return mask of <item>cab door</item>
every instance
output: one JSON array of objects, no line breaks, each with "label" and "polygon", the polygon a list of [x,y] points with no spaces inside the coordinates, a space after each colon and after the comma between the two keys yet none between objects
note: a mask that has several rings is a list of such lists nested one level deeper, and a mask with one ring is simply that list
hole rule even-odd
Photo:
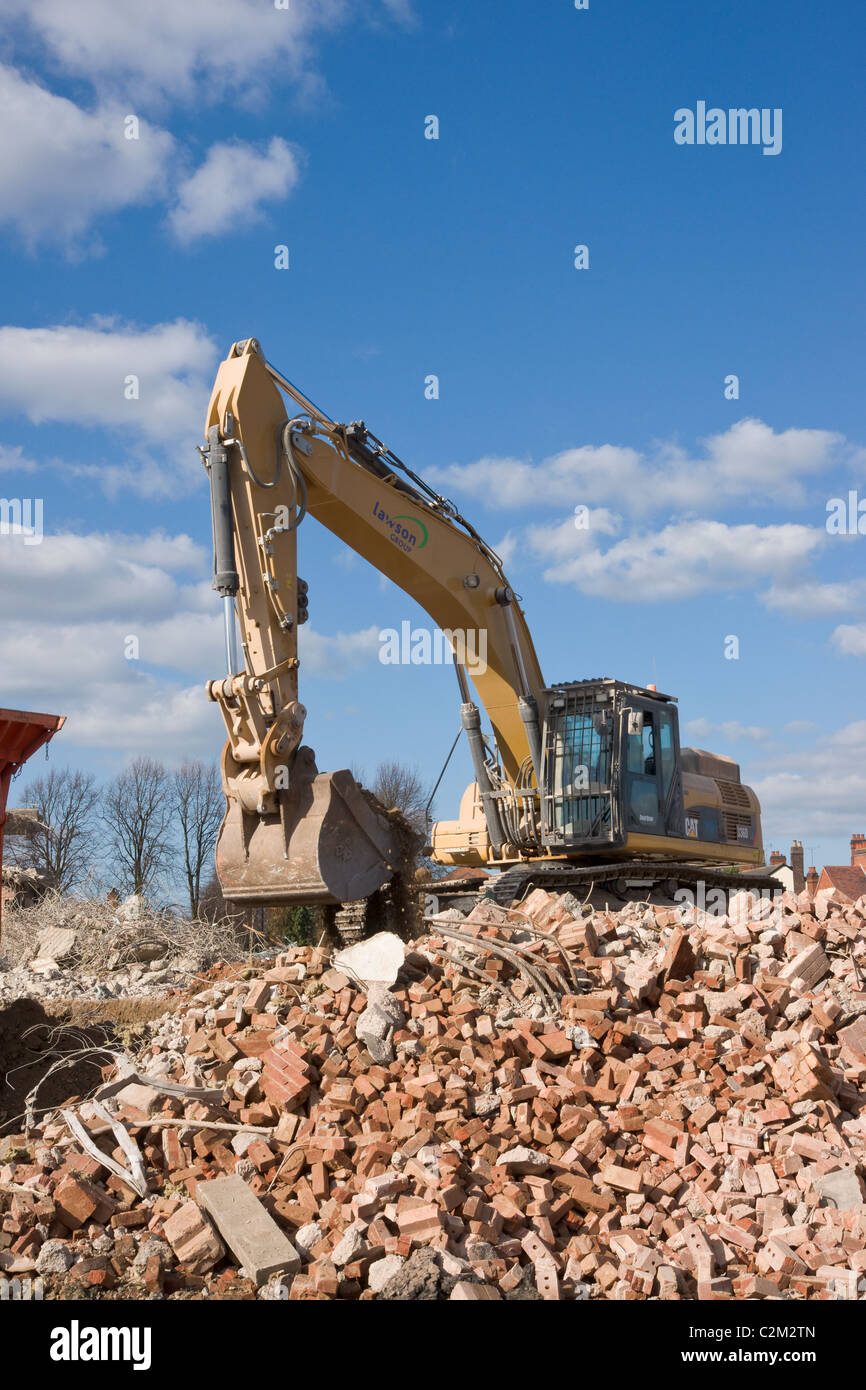
[{"label": "cab door", "polygon": [[631,699],[625,714],[625,755],[623,761],[624,816],[628,831],[649,834],[664,834],[663,805],[661,790],[659,729],[653,706],[648,702]]},{"label": "cab door", "polygon": [[624,723],[623,792],[624,817],[627,830],[636,833],[682,836],[682,796],[679,763],[679,746],[676,710],[674,706],[631,698]]}]

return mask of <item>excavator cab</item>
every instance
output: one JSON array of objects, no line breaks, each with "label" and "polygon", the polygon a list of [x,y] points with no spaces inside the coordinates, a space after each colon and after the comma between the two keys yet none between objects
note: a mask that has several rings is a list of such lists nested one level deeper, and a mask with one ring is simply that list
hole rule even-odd
[{"label": "excavator cab", "polygon": [[630,832],[662,836],[682,833],[683,812],[677,712],[671,697],[614,680],[600,679],[558,685],[546,691],[546,716],[543,733],[543,784],[541,798],[542,843],[551,851],[624,846]]},{"label": "excavator cab", "polygon": [[699,841],[711,858],[728,858],[750,863],[761,848],[759,804],[753,792],[741,784],[739,768],[730,758],[680,747],[677,706],[672,696],[612,679],[597,679],[558,685],[546,690],[540,810],[542,845],[551,853],[632,849],[649,855],[672,852],[672,841]]}]

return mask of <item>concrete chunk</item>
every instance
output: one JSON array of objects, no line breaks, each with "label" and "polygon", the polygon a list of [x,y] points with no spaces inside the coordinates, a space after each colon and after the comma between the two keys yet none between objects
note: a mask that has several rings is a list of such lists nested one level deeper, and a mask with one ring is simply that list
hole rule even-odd
[{"label": "concrete chunk", "polygon": [[333,1264],[340,1268],[359,1258],[366,1248],[366,1244],[363,1232],[357,1226],[350,1226],[336,1246],[331,1252],[330,1257]]},{"label": "concrete chunk", "polygon": [[67,960],[71,955],[75,947],[77,934],[73,928],[55,927],[43,930],[37,937],[37,955],[42,958],[51,958],[59,964]]},{"label": "concrete chunk", "polygon": [[116,1098],[124,1107],[145,1117],[150,1117],[160,1110],[162,1098],[156,1090],[150,1087],[139,1083],[132,1082],[117,1092]]},{"label": "concrete chunk", "polygon": [[403,964],[405,955],[405,945],[395,933],[381,932],[339,952],[333,958],[334,967],[352,980],[357,980],[366,984],[377,982],[387,985],[394,983]]},{"label": "concrete chunk", "polygon": [[396,1028],[402,1026],[404,1019],[403,1011],[398,1001],[383,984],[374,982],[368,988],[368,1004],[357,1020],[356,1035],[376,1062],[380,1063],[393,1061],[392,1037]]},{"label": "concrete chunk", "polygon": [[846,1211],[857,1210],[863,1206],[863,1195],[860,1181],[855,1170],[850,1168],[831,1172],[816,1179],[814,1183],[815,1190],[819,1193],[823,1205]]},{"label": "concrete chunk", "polygon": [[520,1175],[541,1173],[549,1167],[549,1160],[547,1156],[524,1145],[519,1145],[503,1153],[496,1161],[496,1166],[505,1168],[507,1172]]},{"label": "concrete chunk", "polygon": [[404,1258],[395,1254],[387,1255],[371,1264],[368,1271],[368,1287],[375,1293],[380,1292],[392,1277],[397,1274],[404,1264]]},{"label": "concrete chunk", "polygon": [[273,1273],[296,1274],[301,1268],[300,1256],[293,1246],[243,1180],[235,1174],[210,1180],[197,1185],[197,1199],[216,1225],[224,1241],[243,1267],[246,1275],[258,1285],[264,1284]]}]

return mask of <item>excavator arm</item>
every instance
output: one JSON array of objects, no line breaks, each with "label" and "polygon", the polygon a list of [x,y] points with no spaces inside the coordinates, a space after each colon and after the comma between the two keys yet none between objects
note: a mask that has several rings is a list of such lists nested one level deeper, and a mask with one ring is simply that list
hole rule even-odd
[{"label": "excavator arm", "polygon": [[[335,424],[265,360],[255,339],[235,343],[219,369],[207,414],[204,459],[210,475],[215,557],[215,584],[225,603],[228,675],[208,683],[208,694],[219,704],[227,732],[222,774],[228,807],[216,857],[226,896],[279,901],[344,901],[371,893],[395,871],[399,852],[392,829],[371,808],[348,773],[318,774],[311,750],[302,747],[305,711],[298,698],[298,626],[306,618],[306,586],[297,573],[297,529],[306,514],[312,516],[418,602],[453,645],[463,699],[462,712],[490,843],[497,857],[527,835],[539,777],[540,743],[538,704],[544,683],[527,623],[495,553],[448,500],[436,494],[360,424]],[[470,696],[465,665],[492,724],[502,770],[482,739],[479,711]],[[243,660],[235,650],[235,612],[240,626]]]}]

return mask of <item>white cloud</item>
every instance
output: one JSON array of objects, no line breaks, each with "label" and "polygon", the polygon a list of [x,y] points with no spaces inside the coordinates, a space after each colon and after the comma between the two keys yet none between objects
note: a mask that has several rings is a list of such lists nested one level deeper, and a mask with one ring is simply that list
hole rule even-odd
[{"label": "white cloud", "polygon": [[25,535],[0,536],[0,587],[15,594],[14,616],[34,632],[39,625],[57,620],[63,629],[71,631],[77,622],[101,620],[111,614],[121,625],[155,619],[176,605],[183,591],[179,575],[206,572],[211,562],[205,551],[185,535],[171,536],[158,532],[145,537],[93,532],[85,535],[47,533],[40,544],[27,545]]},{"label": "white cloud", "polygon": [[286,197],[295,186],[299,177],[299,160],[284,140],[274,136],[265,152],[257,151],[253,146],[237,140],[213,145],[199,168],[180,184],[177,203],[169,215],[169,226],[179,241],[188,243],[200,238],[222,234],[232,227],[247,226],[262,215],[261,203]]},{"label": "white cloud", "polygon": [[[311,64],[314,38],[358,17],[358,6],[346,0],[291,0],[286,8],[277,9],[272,0],[182,0],[149,0],[141,9],[119,0],[1,0],[0,13],[19,19],[18,34],[32,40],[61,70],[100,85],[104,90],[135,94],[137,98],[176,100],[196,96],[206,99],[225,92],[247,96],[270,81],[289,79],[304,84],[314,80]],[[406,0],[383,0],[384,11],[401,22],[409,18]],[[361,10],[376,17],[379,5],[373,0]]]},{"label": "white cloud", "polygon": [[770,730],[761,726],[746,726],[737,721],[726,721],[715,723],[703,718],[697,718],[687,722],[684,727],[689,737],[704,738],[720,735],[731,741],[741,741],[764,742],[770,738]]},{"label": "white cloud", "polygon": [[[215,756],[222,741],[223,724],[205,692],[205,680],[225,674],[221,605],[209,586],[210,555],[187,536],[156,532],[148,535],[92,534],[46,535],[40,545],[26,547],[22,535],[0,536],[0,589],[17,597],[4,622],[3,689],[10,704],[68,714],[64,738],[74,744],[129,754],[141,752],[170,759],[190,754]],[[327,636],[301,628],[302,675],[338,680],[377,658],[378,628]],[[129,659],[129,638],[137,639],[137,658]]]},{"label": "white cloud", "polygon": [[763,760],[758,768],[766,768],[764,775],[746,777],[760,798],[764,825],[773,823],[807,843],[825,837],[839,837],[844,841],[861,826],[866,796],[866,719],[849,724],[832,734],[821,736],[812,747],[782,754]]},{"label": "white cloud", "polygon": [[800,618],[826,617],[852,610],[861,610],[866,602],[866,580],[855,580],[844,582],[824,582],[808,580],[804,582],[773,586],[761,597],[766,607]]},{"label": "white cloud", "polygon": [[35,471],[38,466],[35,461],[24,455],[23,449],[19,446],[12,447],[0,444],[0,472],[8,472],[29,473]]},{"label": "white cloud", "polygon": [[787,723],[784,727],[785,732],[789,733],[798,734],[809,732],[817,727],[814,721],[806,719],[802,720],[794,720]]},{"label": "white cloud", "polygon": [[305,625],[300,628],[299,639],[299,653],[302,672],[341,680],[352,671],[369,664],[377,658],[380,647],[378,626],[372,626],[354,633],[339,633],[333,636],[322,635]]},{"label": "white cloud", "polygon": [[[361,9],[345,0],[292,0],[282,9],[269,0],[152,0],[134,10],[128,0],[0,0],[0,15],[5,21],[5,53],[74,82],[75,100],[25,76],[20,68],[0,64],[0,120],[7,136],[0,151],[0,179],[3,189],[0,223],[16,231],[30,250],[44,242],[60,244],[71,253],[100,249],[99,241],[87,236],[103,216],[153,201],[171,201],[184,162],[172,134],[144,117],[192,100],[258,106],[272,82],[291,83],[300,98],[322,100],[323,83],[313,64],[315,39],[347,24],[384,17],[405,26],[412,18],[405,0],[366,0]],[[214,147],[199,172],[181,183],[180,198],[169,219],[177,235],[186,240],[234,225],[238,197],[246,197],[245,212],[255,211],[256,201],[285,195],[298,174],[287,147],[275,136],[267,156],[256,165],[249,154],[234,165],[239,175],[236,184],[225,176],[224,146]],[[218,187],[232,206],[202,208],[193,197]],[[124,121],[131,116],[139,121],[138,139],[127,138]],[[77,95],[85,81],[92,95]],[[253,190],[243,184],[248,174],[253,179]]]},{"label": "white cloud", "polygon": [[62,736],[78,746],[120,753],[124,758],[148,754],[174,765],[188,757],[216,758],[224,739],[224,727],[216,705],[207,698],[200,683],[192,686],[176,687],[141,673],[131,673],[128,681],[92,685],[85,703],[77,695],[63,701],[69,718]]},{"label": "white cloud", "polygon": [[739,499],[777,503],[782,494],[787,506],[802,505],[806,498],[804,482],[839,465],[862,463],[865,452],[847,444],[842,434],[824,430],[790,429],[778,433],[760,420],[746,418],[703,442],[703,450],[690,454],[672,441],[658,442],[649,453],[611,444],[571,448],[534,464],[524,459],[486,457],[473,463],[434,470],[433,480],[448,492],[478,497],[491,507],[505,509],[532,506],[612,505],[637,517],[663,511],[719,510]]},{"label": "white cloud", "polygon": [[866,624],[858,625],[840,625],[834,630],[831,640],[842,655],[866,656]]},{"label": "white cloud", "polygon": [[[36,425],[48,420],[76,429],[100,428],[123,433],[124,462],[54,463],[72,474],[97,478],[109,491],[130,486],[147,495],[164,495],[179,483],[186,489],[204,476],[193,446],[203,440],[204,416],[218,356],[216,345],[200,325],[180,319],[143,328],[109,319],[97,319],[85,326],[59,325],[41,328],[0,327],[0,408],[6,415],[23,415]],[[137,377],[137,398],[130,398],[129,377]]]},{"label": "white cloud", "polygon": [[622,518],[604,508],[585,509],[580,515],[573,515],[558,523],[550,525],[532,525],[528,532],[530,547],[539,557],[567,561],[596,547],[600,537],[616,535],[622,528]]},{"label": "white cloud", "polygon": [[13,228],[31,249],[45,239],[75,246],[98,217],[130,206],[150,202],[161,195],[166,170],[175,152],[171,134],[142,120],[138,140],[124,138],[124,108],[112,102],[87,110],[27,79],[14,69],[0,64],[0,124],[6,134],[0,146],[0,183],[3,189],[0,224]]},{"label": "white cloud", "polygon": [[504,569],[510,569],[515,563],[521,543],[521,539],[514,531],[509,531],[494,545],[493,550],[499,558]]},{"label": "white cloud", "polygon": [[412,6],[411,0],[383,0],[384,6],[387,12],[400,22],[404,24],[410,24],[414,22],[415,17]]},{"label": "white cloud", "polygon": [[[119,608],[116,616],[90,618],[83,613],[78,621],[47,616],[44,607],[39,621],[8,620],[4,626],[4,689],[11,704],[66,714],[63,742],[130,755],[145,753],[172,761],[188,755],[216,757],[222,740],[223,726],[215,705],[206,698],[204,679],[222,674],[217,621],[213,657],[189,678],[194,656],[204,657],[204,631],[200,616],[180,613],[167,620],[137,618]],[[167,626],[186,631],[186,654],[176,669],[160,674],[148,669],[149,661],[161,666],[172,654],[158,643]],[[135,636],[140,644],[141,660],[125,659],[128,637]]]},{"label": "white cloud", "polygon": [[580,516],[573,515],[558,523],[531,526],[525,535],[511,530],[493,547],[506,570],[527,551],[545,560],[561,559],[566,561],[595,547],[598,537],[616,535],[622,526],[622,517],[604,508],[582,508]]},{"label": "white cloud", "polygon": [[841,434],[825,430],[791,428],[777,433],[759,420],[747,418],[738,422],[727,431],[707,438],[706,445],[714,481],[729,496],[748,496],[758,491],[774,502],[783,494],[788,505],[803,499],[798,480],[825,472],[837,462],[845,439]]},{"label": "white cloud", "polygon": [[15,230],[30,249],[50,240],[76,252],[85,246],[85,236],[100,217],[139,204],[175,199],[167,221],[175,237],[184,243],[249,225],[261,215],[261,204],[287,197],[299,178],[299,157],[282,138],[273,137],[264,151],[237,139],[213,145],[196,171],[181,176],[181,157],[172,135],[139,117],[136,138],[127,138],[128,106],[101,102],[90,111],[26,78],[13,68],[0,65],[0,123],[16,137],[0,144],[0,173],[4,194],[0,208],[0,222]]},{"label": "white cloud", "polygon": [[712,521],[690,521],[669,525],[656,532],[632,535],[603,550],[594,543],[592,532],[576,531],[571,521],[554,528],[531,527],[528,544],[540,559],[556,561],[543,572],[548,582],[573,584],[582,592],[625,602],[683,599],[711,590],[748,587],[765,580],[778,581],[795,572],[826,539],[822,530],[794,524],[761,527],[753,524],[734,526]]},{"label": "white cloud", "polygon": [[485,457],[473,463],[430,470],[429,477],[438,487],[478,498],[491,507],[504,510],[521,508],[528,505],[561,507],[575,503],[591,504],[611,499],[623,504],[639,490],[641,471],[641,456],[635,450],[609,445],[584,446],[555,455],[535,465],[528,461],[505,457]]}]

